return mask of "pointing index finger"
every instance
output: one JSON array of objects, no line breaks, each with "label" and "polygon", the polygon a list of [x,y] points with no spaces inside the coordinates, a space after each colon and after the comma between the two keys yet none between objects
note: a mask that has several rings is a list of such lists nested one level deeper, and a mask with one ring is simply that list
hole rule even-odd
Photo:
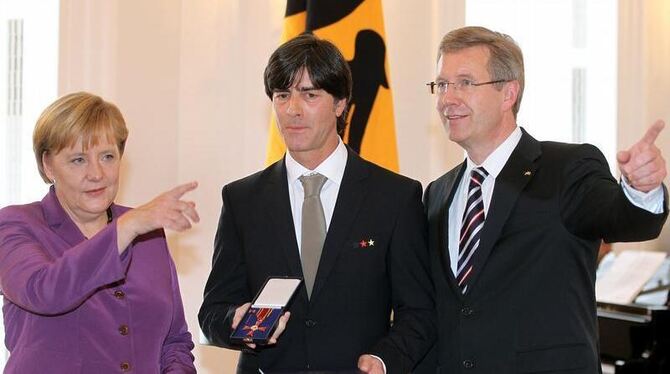
[{"label": "pointing index finger", "polygon": [[178,186],[169,191],[168,194],[174,196],[175,198],[179,198],[185,194],[186,193],[195,189],[198,185],[197,181],[192,181]]},{"label": "pointing index finger", "polygon": [[663,129],[665,125],[663,121],[661,120],[657,120],[646,132],[641,141],[645,143],[650,145],[654,143],[660,133]]}]

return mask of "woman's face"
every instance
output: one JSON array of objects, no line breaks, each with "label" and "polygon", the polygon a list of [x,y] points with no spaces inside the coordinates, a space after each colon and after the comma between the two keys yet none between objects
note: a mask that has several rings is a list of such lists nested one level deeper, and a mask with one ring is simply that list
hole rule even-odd
[{"label": "woman's face", "polygon": [[110,137],[101,135],[95,145],[91,144],[86,150],[83,149],[81,137],[72,147],[62,149],[57,154],[44,155],[42,159],[44,170],[47,176],[54,182],[56,194],[60,203],[73,220],[82,223],[91,222],[106,216],[106,211],[115,198],[118,189],[120,162],[121,156],[117,144],[110,142]]}]

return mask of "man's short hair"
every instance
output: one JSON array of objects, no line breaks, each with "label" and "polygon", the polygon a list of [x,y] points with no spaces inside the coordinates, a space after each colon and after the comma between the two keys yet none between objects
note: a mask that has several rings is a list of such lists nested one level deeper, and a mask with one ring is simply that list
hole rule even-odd
[{"label": "man's short hair", "polygon": [[274,92],[287,90],[296,82],[301,79],[300,73],[304,70],[308,73],[314,88],[322,89],[331,95],[337,100],[346,99],[345,111],[337,118],[337,132],[341,137],[344,133],[352,91],[352,79],[349,65],[337,47],[332,43],[326,40],[320,39],[310,33],[304,33],[282,44],[270,57],[264,73],[265,92],[271,100]]},{"label": "man's short hair", "polygon": [[[519,91],[518,96],[513,108],[513,113],[515,118],[519,110],[524,89],[525,78],[524,73],[524,64],[522,51],[515,41],[508,35],[490,30],[486,28],[477,26],[470,26],[454,30],[446,34],[440,42],[437,60],[444,54],[455,52],[471,47],[482,46],[486,47],[489,51],[490,56],[487,69],[491,80],[504,80],[508,81],[515,80],[519,82]],[[502,84],[496,86],[502,88]]]}]

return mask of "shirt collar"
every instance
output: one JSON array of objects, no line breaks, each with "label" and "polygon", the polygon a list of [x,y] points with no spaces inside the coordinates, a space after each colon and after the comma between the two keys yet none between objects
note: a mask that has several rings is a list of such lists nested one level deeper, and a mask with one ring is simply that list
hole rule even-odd
[{"label": "shirt collar", "polygon": [[287,150],[285,156],[285,160],[288,180],[290,184],[294,183],[303,175],[309,175],[317,172],[327,177],[329,181],[333,181],[340,186],[347,160],[348,154],[347,149],[342,141],[338,136],[338,144],[335,150],[320,164],[313,170],[307,169],[295,160]]},{"label": "shirt collar", "polygon": [[470,172],[474,168],[481,166],[495,179],[502,169],[519,142],[523,133],[518,125],[513,132],[508,136],[506,140],[502,143],[483,161],[481,165],[477,165],[467,156],[467,167],[466,172]]}]

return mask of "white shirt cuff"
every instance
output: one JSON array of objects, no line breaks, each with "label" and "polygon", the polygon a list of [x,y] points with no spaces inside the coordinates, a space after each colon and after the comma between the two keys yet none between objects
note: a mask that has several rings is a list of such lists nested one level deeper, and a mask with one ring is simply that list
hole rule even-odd
[{"label": "white shirt cuff", "polygon": [[371,357],[373,357],[378,360],[382,363],[384,373],[386,374],[387,372],[387,371],[384,361],[379,357],[375,355],[372,355],[370,354]]},{"label": "white shirt cuff", "polygon": [[621,185],[626,196],[632,204],[651,213],[658,214],[663,213],[664,194],[662,185],[646,193],[635,189],[628,184],[625,177],[621,177]]}]

